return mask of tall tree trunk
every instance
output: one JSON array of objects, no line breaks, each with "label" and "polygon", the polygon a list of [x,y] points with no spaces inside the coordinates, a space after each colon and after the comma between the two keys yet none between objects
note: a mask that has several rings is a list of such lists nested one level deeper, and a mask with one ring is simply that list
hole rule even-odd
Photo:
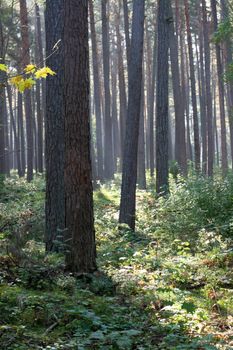
[{"label": "tall tree trunk", "polygon": [[195,167],[197,172],[199,172],[200,168],[200,147],[199,132],[198,113],[197,108],[196,87],[196,82],[195,73],[194,62],[193,53],[192,40],[190,24],[190,19],[188,1],[184,0],[185,8],[186,25],[187,31],[187,37],[189,56],[190,73],[191,87],[192,102],[193,112],[193,116],[194,138],[194,143],[195,163]]},{"label": "tall tree trunk", "polygon": [[22,94],[19,92],[18,91],[17,98],[17,109],[18,117],[19,129],[20,147],[21,153],[20,151],[21,157],[21,174],[23,178],[25,175],[26,162],[25,157],[25,135],[24,130],[23,111],[23,103]]},{"label": "tall tree trunk", "polygon": [[156,174],[156,189],[157,193],[167,193],[169,189],[168,176],[168,102],[168,73],[169,69],[168,62],[169,38],[169,23],[171,19],[169,16],[169,0],[158,0],[158,41],[157,77],[156,100]]},{"label": "tall tree trunk", "polygon": [[[175,36],[174,20],[171,20],[169,30],[170,57],[171,63],[172,77],[173,91],[175,111],[175,158],[178,163],[180,170],[183,175],[187,175],[187,166],[186,151],[185,128],[185,124],[184,103],[181,89],[180,76],[179,60],[178,43],[178,37],[177,32]],[[172,18],[172,10],[171,5],[169,2],[170,9],[169,10]]]},{"label": "tall tree trunk", "polygon": [[[36,86],[36,94],[37,128],[37,147],[38,167],[38,171],[43,174],[43,121],[44,117],[43,112],[43,104],[41,100],[42,97],[41,90],[43,88],[41,82],[37,79]],[[43,59],[42,35],[41,28],[40,10],[37,3],[35,4],[36,30],[35,38],[36,43],[35,48],[35,61],[37,66],[38,66],[42,65]]]},{"label": "tall tree trunk", "polygon": [[96,129],[96,136],[97,158],[97,175],[100,180],[103,180],[103,154],[102,131],[102,122],[101,107],[100,86],[99,65],[99,61],[96,35],[95,22],[93,6],[93,0],[89,1],[90,24],[91,32],[92,52],[94,83],[94,93],[95,107]]},{"label": "tall tree trunk", "polygon": [[120,124],[121,146],[121,169],[122,167],[123,149],[124,145],[125,127],[127,112],[127,103],[126,88],[125,79],[124,68],[123,57],[122,42],[120,30],[119,26],[120,18],[120,13],[116,13],[115,23],[116,27],[117,46],[118,62],[118,74],[119,90],[120,112]]},{"label": "tall tree trunk", "polygon": [[145,141],[144,120],[144,105],[145,101],[144,90],[144,74],[142,74],[143,78],[142,79],[141,98],[140,113],[139,134],[138,147],[138,169],[137,180],[139,189],[146,189],[146,180],[145,159]]},{"label": "tall tree trunk", "polygon": [[[26,124],[27,146],[27,180],[30,182],[33,178],[33,134],[32,115],[31,92],[30,90],[25,90],[25,110]],[[26,0],[20,0],[20,18],[21,30],[22,46],[21,65],[23,68],[30,64],[30,50],[29,31],[28,14],[27,9],[27,5]]]},{"label": "tall tree trunk", "polygon": [[202,5],[203,27],[204,42],[205,60],[205,73],[206,91],[207,113],[207,120],[208,142],[208,176],[213,176],[214,151],[214,145],[213,124],[213,119],[212,102],[211,85],[210,78],[211,74],[210,65],[210,51],[209,40],[210,42],[209,36],[207,18],[206,1],[202,0]]},{"label": "tall tree trunk", "polygon": [[[6,173],[5,159],[5,136],[4,117],[4,86],[5,76],[4,72],[0,71],[0,175],[2,175]],[[4,61],[3,59],[4,57],[4,41],[2,23],[0,17],[0,54],[1,62],[3,65]],[[1,7],[0,10],[1,12]]]},{"label": "tall tree trunk", "polygon": [[65,122],[65,192],[66,214],[66,222],[68,245],[68,251],[66,254],[66,267],[69,271],[81,273],[91,272],[96,270],[96,255],[94,226],[91,165],[90,144],[89,98],[89,72],[88,37],[88,0],[78,1],[73,0],[64,2],[64,100]]},{"label": "tall tree trunk", "polygon": [[[45,212],[46,218],[45,239],[47,252],[59,249],[55,243],[57,235],[61,236],[64,232],[65,226],[65,206],[64,183],[64,114],[63,91],[63,74],[64,70],[63,41],[63,0],[56,0],[56,4],[53,0],[46,0],[45,22],[46,30],[46,56],[50,56],[47,61],[47,65],[56,72],[56,76],[46,79],[46,104],[45,127],[45,142],[46,164],[46,208]],[[59,49],[52,54],[54,46],[59,43]]]},{"label": "tall tree trunk", "polygon": [[16,120],[15,120],[12,102],[12,92],[10,87],[7,83],[7,91],[9,107],[10,118],[12,127],[13,129],[14,139],[15,157],[16,155],[18,174],[20,178],[22,175],[21,167],[20,150],[20,144],[18,135],[17,130]]},{"label": "tall tree trunk", "polygon": [[126,49],[127,59],[128,73],[129,71],[130,53],[130,41],[129,24],[128,6],[128,0],[123,0],[123,4],[124,20],[124,27],[125,35]]},{"label": "tall tree trunk", "polygon": [[204,41],[203,34],[203,29],[202,27],[199,33],[199,43],[200,59],[198,56],[198,48],[197,51],[197,61],[201,63],[198,66],[198,74],[199,74],[198,78],[199,86],[200,104],[201,126],[202,149],[202,171],[204,175],[207,175],[207,117],[206,96],[206,89],[205,68],[204,60],[203,39]]},{"label": "tall tree trunk", "polygon": [[[226,130],[225,111],[224,92],[223,71],[222,61],[221,56],[221,51],[220,47],[218,43],[216,43],[215,47],[216,51],[217,69],[218,80],[219,96],[220,117],[221,127],[221,147],[222,165],[222,169],[223,175],[226,175],[227,170],[228,166],[227,155],[227,151]],[[217,31],[218,27],[217,13],[216,4],[216,0],[211,0],[211,4],[212,14],[214,26],[214,30]]]},{"label": "tall tree trunk", "polygon": [[180,24],[179,29],[180,45],[180,49],[181,55],[180,53],[181,63],[181,67],[180,65],[181,71],[181,82],[182,100],[184,104],[184,108],[186,121],[186,149],[187,159],[192,161],[192,153],[191,138],[190,133],[189,112],[189,93],[187,96],[186,85],[186,78],[188,79],[185,74],[185,67],[187,64],[185,57],[184,38],[183,31],[184,33],[183,23],[179,21]]},{"label": "tall tree trunk", "polygon": [[[233,86],[232,82],[227,84],[228,98],[228,116],[230,132],[231,156],[232,164],[232,170],[233,168]],[[227,66],[232,63],[233,57],[232,43],[230,39],[228,38],[225,43],[226,53],[226,64]],[[229,4],[230,3],[225,0],[221,0],[222,11],[223,15],[223,19],[225,20],[229,19],[229,7],[228,9]]]},{"label": "tall tree trunk", "polygon": [[131,229],[135,230],[136,189],[137,173],[137,161],[138,141],[140,116],[141,94],[142,70],[143,47],[144,25],[144,10],[145,4],[144,0],[135,0],[133,3],[133,12],[132,33],[129,68],[129,89],[128,112],[126,123],[126,130],[123,162],[122,185],[121,190],[120,213],[119,222],[128,224]]},{"label": "tall tree trunk", "polygon": [[111,104],[110,91],[110,73],[109,40],[109,21],[107,13],[107,6],[108,0],[101,0],[102,20],[102,34],[103,56],[103,60],[104,82],[105,104],[105,119],[104,117],[105,122],[104,145],[104,174],[106,179],[112,179],[114,175],[113,162],[113,149],[112,126],[112,120],[110,108]]}]

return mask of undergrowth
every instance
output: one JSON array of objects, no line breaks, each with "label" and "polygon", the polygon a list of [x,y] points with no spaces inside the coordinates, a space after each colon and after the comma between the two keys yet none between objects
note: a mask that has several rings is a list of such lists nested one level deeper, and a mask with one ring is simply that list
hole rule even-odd
[{"label": "undergrowth", "polygon": [[232,242],[233,178],[210,180],[192,177],[188,180],[171,181],[171,194],[166,198],[157,198],[152,184],[147,191],[137,191],[137,229],[134,234],[124,225],[118,226],[119,192],[118,182],[102,186],[94,193],[95,207],[95,218],[99,270],[95,274],[76,277],[70,274],[64,273],[64,263],[62,254],[45,254],[43,241],[44,221],[44,201],[45,187],[43,177],[38,177],[30,184],[15,177],[6,181],[0,196],[0,348],[9,350],[44,349],[49,350],[65,349],[142,350],[233,349],[233,249]]}]

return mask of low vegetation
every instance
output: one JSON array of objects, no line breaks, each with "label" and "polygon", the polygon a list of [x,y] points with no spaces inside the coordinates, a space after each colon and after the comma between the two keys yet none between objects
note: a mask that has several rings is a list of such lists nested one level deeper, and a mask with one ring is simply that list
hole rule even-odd
[{"label": "low vegetation", "polygon": [[13,350],[40,349],[49,350],[66,349],[137,350],[152,349],[168,350],[205,349],[233,349],[233,343],[233,243],[232,239],[233,199],[233,177],[229,176],[223,181],[216,176],[214,181],[192,177],[186,181],[179,179],[175,182],[171,179],[171,194],[166,198],[156,198],[154,184],[150,184],[148,191],[138,191],[137,228],[135,234],[124,225],[118,226],[119,194],[118,178],[114,183],[102,186],[95,192],[95,223],[96,227],[99,271],[91,275],[73,275],[65,272],[62,253],[45,255],[43,242],[44,220],[44,199],[45,187],[43,177],[38,177],[30,184],[15,177],[6,181],[5,186],[1,188],[0,207],[0,339],[1,349]]}]

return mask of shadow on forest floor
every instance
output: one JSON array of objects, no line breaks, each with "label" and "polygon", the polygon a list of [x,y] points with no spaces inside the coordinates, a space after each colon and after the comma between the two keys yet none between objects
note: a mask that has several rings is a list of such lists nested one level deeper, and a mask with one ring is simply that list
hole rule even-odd
[{"label": "shadow on forest floor", "polygon": [[[20,224],[22,218],[30,219],[31,230],[42,242],[34,241],[32,235],[27,243],[27,263],[20,266],[8,255],[0,256],[0,348],[10,350],[57,350],[62,349],[95,350],[183,350],[194,349],[199,350],[232,349],[233,306],[233,294],[230,286],[233,281],[232,267],[233,257],[214,254],[192,255],[180,243],[179,254],[174,254],[169,247],[159,245],[150,230],[150,225],[153,220],[145,210],[149,200],[148,193],[140,193],[140,204],[138,211],[143,227],[136,234],[123,226],[119,229],[116,218],[119,205],[119,191],[104,188],[95,193],[96,229],[99,271],[94,274],[76,277],[71,274],[64,273],[64,264],[62,255],[52,254],[45,257],[40,229],[35,229],[43,223],[44,185],[42,179],[29,185],[19,182],[11,184],[5,194],[10,196],[7,202],[3,204],[0,217],[1,241]],[[4,222],[9,224],[3,227]]]}]

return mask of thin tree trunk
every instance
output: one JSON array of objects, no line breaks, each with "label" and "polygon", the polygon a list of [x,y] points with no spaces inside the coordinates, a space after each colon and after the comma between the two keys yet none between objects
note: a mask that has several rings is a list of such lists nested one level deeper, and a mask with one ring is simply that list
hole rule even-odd
[{"label": "thin tree trunk", "polygon": [[101,107],[100,86],[99,65],[99,61],[96,35],[95,22],[93,6],[93,0],[89,1],[90,24],[91,32],[92,52],[94,83],[94,93],[95,107],[96,129],[96,135],[97,157],[97,175],[100,180],[103,180],[103,154],[102,131],[102,122]]},{"label": "thin tree trunk", "polygon": [[[37,128],[37,147],[38,167],[38,171],[43,174],[43,118],[43,103],[41,103],[41,99],[42,97],[41,92],[42,86],[41,82],[37,79],[36,86],[36,94]],[[35,36],[36,40],[35,51],[35,61],[37,66],[38,66],[42,65],[43,59],[42,35],[41,31],[41,27],[40,10],[38,4],[35,4],[36,28],[36,32]]]},{"label": "thin tree trunk", "polygon": [[[170,57],[171,62],[172,80],[174,101],[175,113],[175,159],[178,163],[180,170],[183,175],[187,175],[187,166],[186,151],[185,128],[184,103],[181,89],[180,76],[179,60],[178,43],[178,37],[175,33],[174,22],[175,21],[171,20],[169,30]],[[169,10],[172,18],[173,17],[172,12],[171,4],[169,3],[170,8]]]},{"label": "thin tree trunk", "polygon": [[113,155],[112,120],[110,108],[111,104],[110,89],[110,69],[109,46],[109,21],[107,13],[107,6],[108,0],[101,0],[102,20],[102,34],[103,56],[103,62],[104,82],[105,104],[105,116],[104,120],[105,122],[104,145],[104,174],[106,179],[112,179],[114,175],[113,162]]},{"label": "thin tree trunk", "polygon": [[[216,51],[217,69],[218,80],[219,96],[220,117],[221,129],[221,149],[222,165],[222,169],[223,175],[226,175],[227,170],[228,166],[227,155],[227,151],[226,130],[225,111],[224,92],[223,71],[222,61],[221,56],[221,51],[220,47],[218,43],[216,43],[215,47]],[[214,30],[217,31],[218,27],[217,13],[216,4],[216,0],[211,0],[211,4],[212,14],[214,26]]]},{"label": "thin tree trunk", "polygon": [[199,132],[198,113],[197,108],[196,87],[196,82],[195,73],[194,62],[193,53],[192,40],[190,24],[190,19],[188,1],[184,0],[185,8],[186,25],[187,31],[187,37],[189,56],[190,73],[191,87],[192,102],[193,112],[193,116],[194,138],[194,142],[195,164],[195,168],[198,173],[200,170],[200,147]]},{"label": "thin tree trunk", "polygon": [[121,190],[120,213],[119,222],[128,224],[131,229],[135,229],[136,192],[137,170],[137,162],[138,140],[140,116],[141,94],[142,70],[143,48],[144,22],[144,10],[145,4],[144,0],[134,0],[133,5],[132,39],[131,42],[129,69],[129,92],[128,113],[126,123],[126,130],[123,162],[122,185]]},{"label": "thin tree trunk", "polygon": [[[25,110],[26,124],[27,146],[27,179],[29,182],[32,181],[33,177],[33,134],[32,115],[31,92],[30,90],[25,90]],[[23,68],[30,64],[30,49],[29,32],[29,28],[27,8],[26,0],[20,0],[20,19],[21,27],[22,49],[22,54],[21,65]]]}]

